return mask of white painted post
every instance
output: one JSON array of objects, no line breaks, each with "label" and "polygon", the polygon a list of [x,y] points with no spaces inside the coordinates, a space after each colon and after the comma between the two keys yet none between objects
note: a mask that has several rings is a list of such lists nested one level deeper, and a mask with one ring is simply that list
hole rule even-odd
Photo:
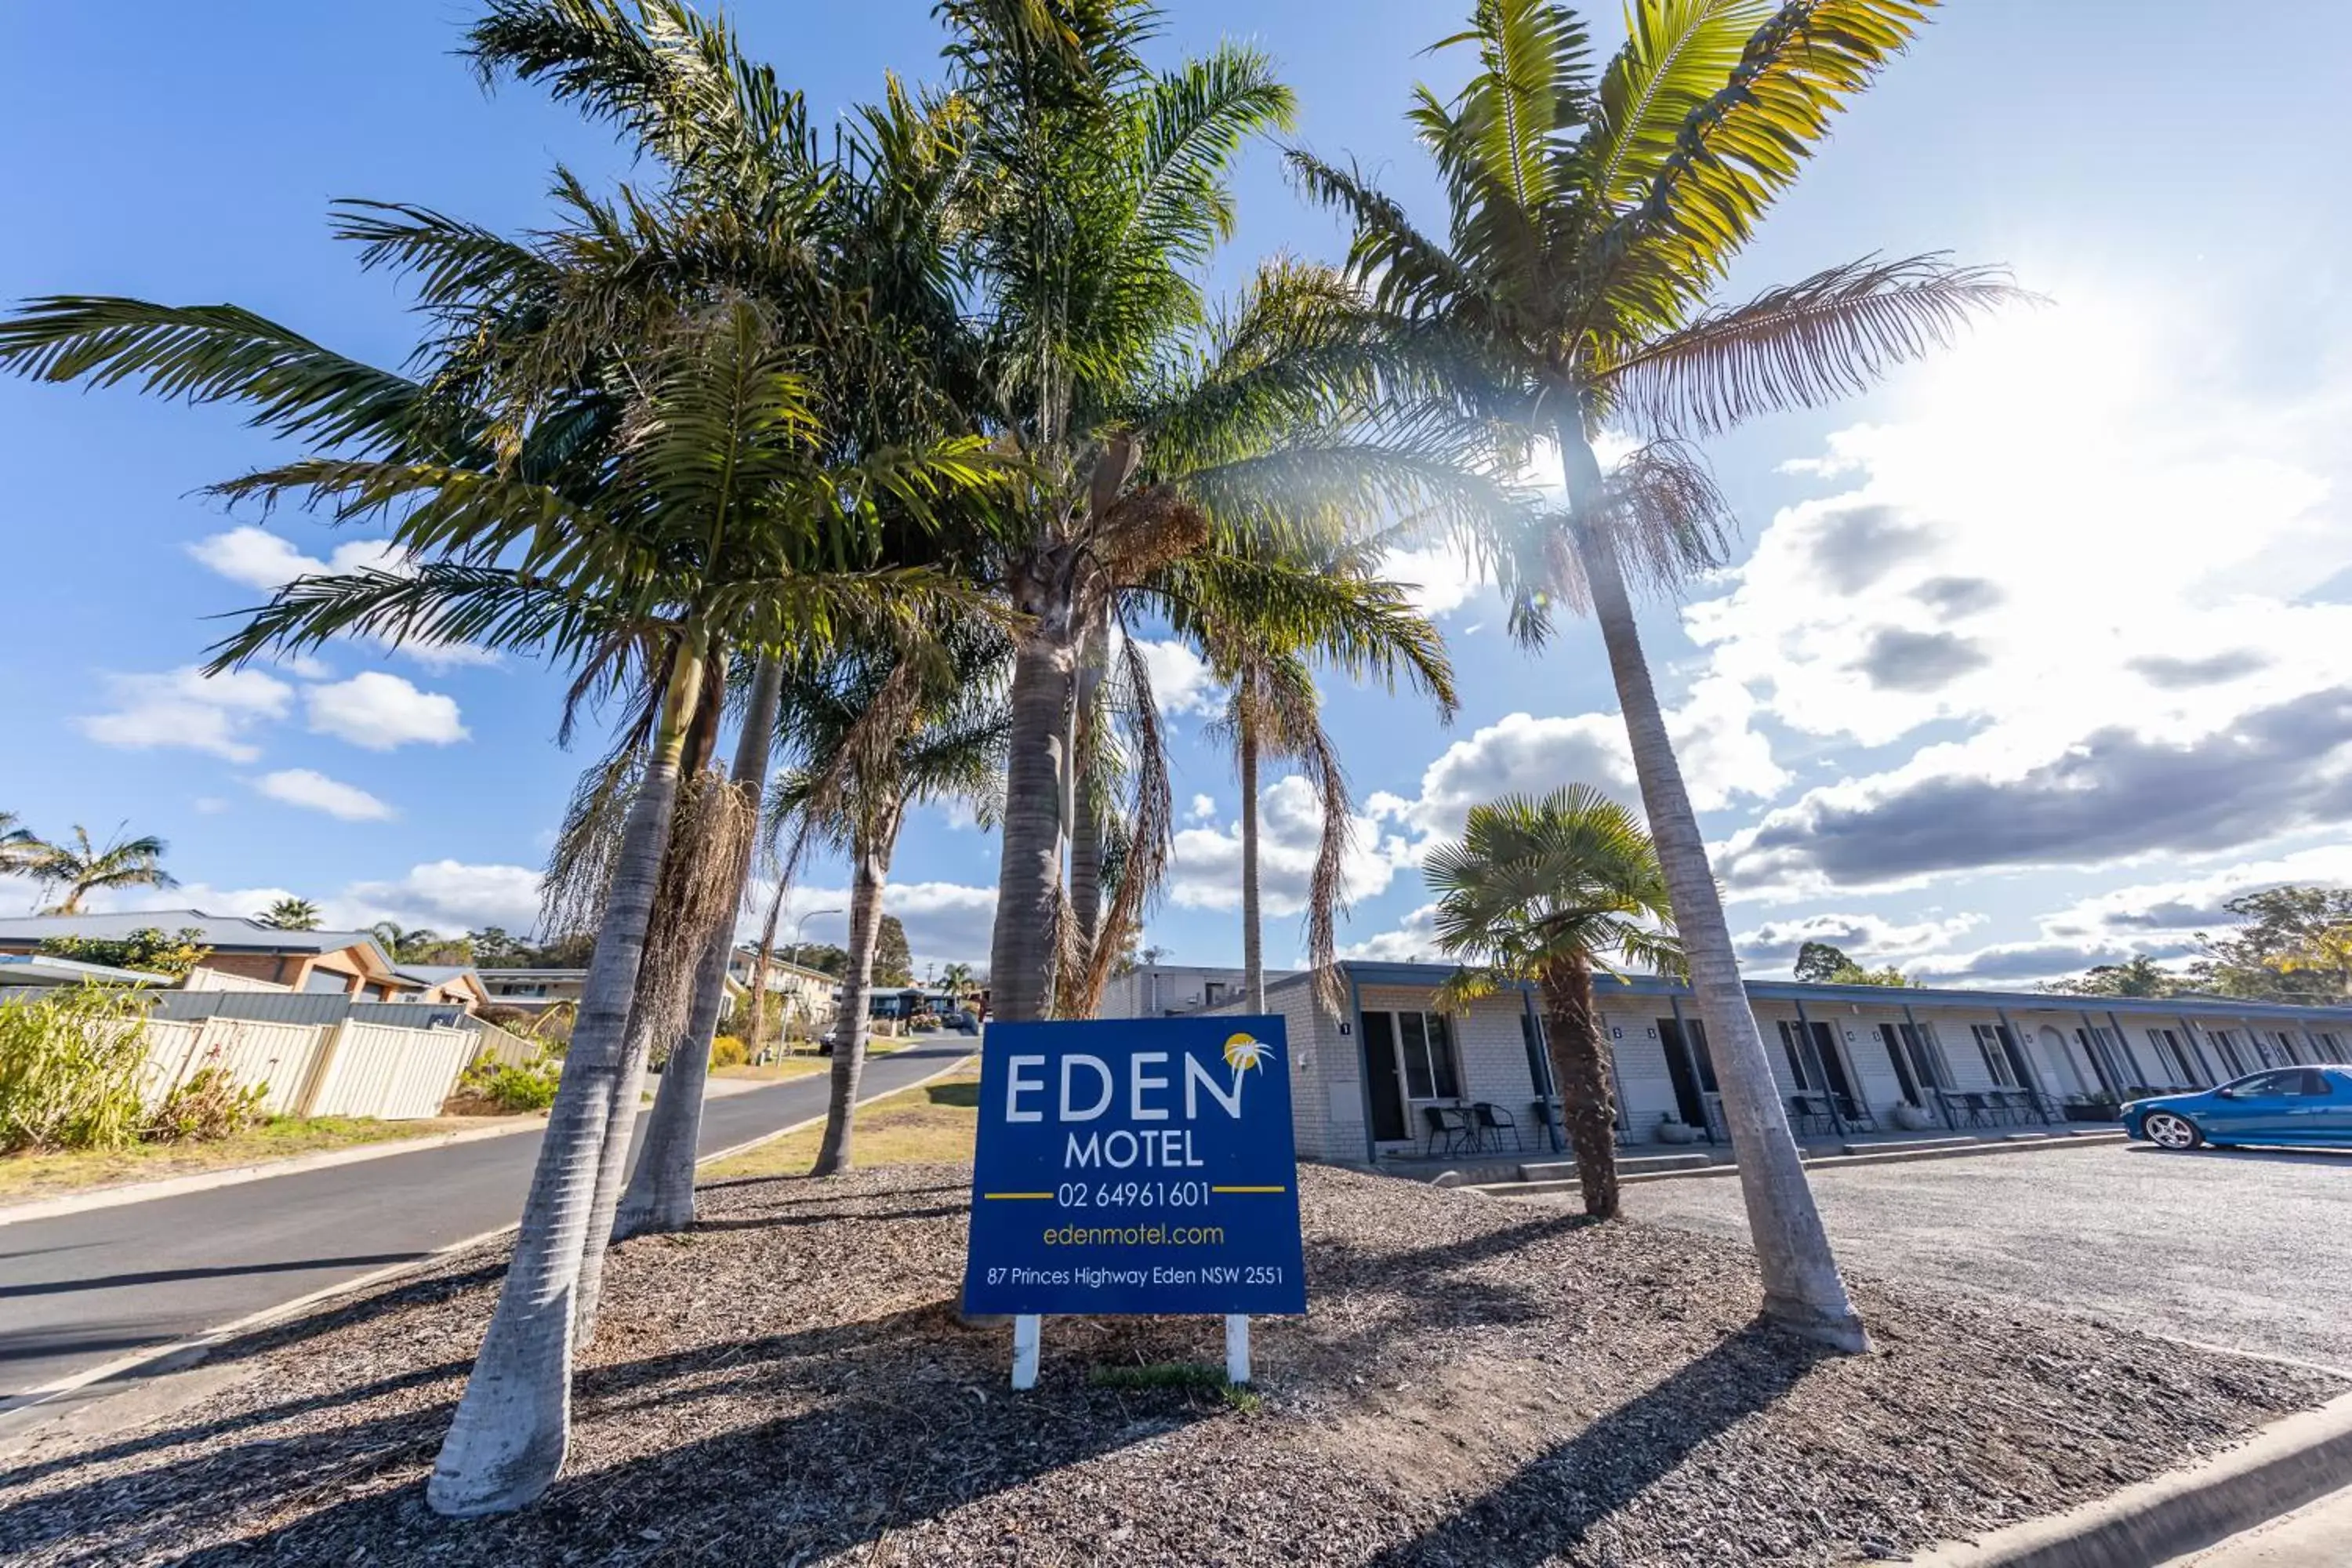
[{"label": "white painted post", "polygon": [[1013,1319],[1013,1352],[1012,1385],[1015,1391],[1033,1389],[1037,1380],[1039,1364],[1041,1318],[1034,1314],[1019,1314]]},{"label": "white painted post", "polygon": [[1225,1315],[1226,1374],[1230,1384],[1245,1384],[1251,1381],[1249,1317],[1240,1314]]}]

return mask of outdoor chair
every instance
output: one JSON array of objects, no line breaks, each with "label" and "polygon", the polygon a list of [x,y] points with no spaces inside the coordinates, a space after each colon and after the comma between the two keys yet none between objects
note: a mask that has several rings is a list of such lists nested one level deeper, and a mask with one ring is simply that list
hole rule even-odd
[{"label": "outdoor chair", "polygon": [[1837,1097],[1839,1113],[1849,1130],[1881,1131],[1881,1126],[1877,1119],[1865,1104],[1858,1103],[1853,1097],[1842,1094]]},{"label": "outdoor chair", "polygon": [[1424,1141],[1424,1158],[1430,1157],[1438,1152],[1437,1145],[1443,1139],[1444,1154],[1452,1155],[1475,1140],[1475,1131],[1467,1113],[1459,1108],[1428,1105],[1422,1108],[1427,1135]]},{"label": "outdoor chair", "polygon": [[1538,1131],[1542,1147],[1552,1152],[1565,1152],[1566,1137],[1564,1121],[1559,1102],[1544,1100],[1531,1101],[1531,1115],[1534,1126]]},{"label": "outdoor chair", "polygon": [[1830,1111],[1829,1102],[1825,1097],[1810,1094],[1798,1094],[1790,1097],[1790,1114],[1799,1133],[1814,1132],[1829,1133],[1835,1130],[1835,1122]]},{"label": "outdoor chair", "polygon": [[1987,1126],[1990,1121],[1990,1109],[1987,1102],[1987,1095],[1976,1092],[1969,1092],[1958,1096],[1968,1126]]},{"label": "outdoor chair", "polygon": [[1479,1142],[1484,1142],[1486,1134],[1493,1133],[1496,1147],[1499,1150],[1501,1134],[1507,1130],[1512,1137],[1515,1150],[1524,1150],[1524,1144],[1515,1117],[1510,1113],[1489,1102],[1475,1102],[1471,1106]]}]

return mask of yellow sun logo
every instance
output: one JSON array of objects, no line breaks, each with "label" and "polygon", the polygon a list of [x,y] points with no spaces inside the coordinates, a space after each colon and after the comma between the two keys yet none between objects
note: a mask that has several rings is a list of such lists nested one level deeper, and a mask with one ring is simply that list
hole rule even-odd
[{"label": "yellow sun logo", "polygon": [[1262,1068],[1265,1058],[1273,1054],[1272,1047],[1245,1033],[1235,1033],[1230,1037],[1223,1046],[1223,1058],[1237,1078],[1243,1072]]}]

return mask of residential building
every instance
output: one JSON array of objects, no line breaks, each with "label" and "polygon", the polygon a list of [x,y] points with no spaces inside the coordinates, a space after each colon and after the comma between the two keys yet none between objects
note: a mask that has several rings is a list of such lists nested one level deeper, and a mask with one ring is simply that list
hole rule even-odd
[{"label": "residential building", "polygon": [[[830,1025],[837,1013],[838,979],[830,973],[785,960],[772,952],[765,973],[767,993],[777,999],[780,1017],[788,1031],[814,1033]],[[751,994],[754,976],[760,970],[759,951],[755,944],[737,945],[730,952],[728,972],[730,1009]]]},{"label": "residential building", "polygon": [[457,1005],[471,1015],[489,1000],[488,993],[477,970],[469,965],[425,965],[403,963],[397,966],[396,974],[417,986],[415,992],[400,999],[432,1005]]},{"label": "residential building", "polygon": [[584,969],[526,968],[483,968],[475,972],[488,1004],[536,1011],[562,1004],[577,1004],[588,972]]},{"label": "residential building", "polygon": [[0,953],[37,954],[44,940],[65,937],[119,941],[144,928],[172,935],[194,930],[194,941],[207,951],[202,966],[216,973],[262,982],[297,993],[340,994],[371,1001],[400,1000],[419,989],[415,982],[403,978],[375,938],[368,932],[280,930],[247,918],[215,916],[197,910],[167,910],[100,914],[51,915],[0,919]]},{"label": "residential building", "polygon": [[[1240,968],[1150,964],[1110,977],[1097,1016],[1104,1017],[1173,1017],[1226,1005],[1244,996],[1246,976]],[[1267,970],[1267,985],[1294,977],[1297,971]]]},{"label": "residential building", "polygon": [[[1965,1131],[2102,1116],[2102,1108],[2145,1092],[2202,1087],[2291,1062],[2352,1061],[2352,1006],[2308,1007],[2216,998],[2137,999],[2041,994],[1751,982],[1748,989],[1783,1102],[1800,1138],[1831,1141],[1901,1129]],[[1539,1000],[1531,986],[1507,986],[1465,1005],[1440,996],[1452,965],[1347,962],[1337,966],[1344,1006],[1333,1008],[1304,973],[1268,984],[1268,1010],[1285,1017],[1298,1152],[1307,1159],[1373,1164],[1424,1155],[1445,1142],[1444,1112],[1486,1103],[1513,1124],[1486,1142],[1535,1152],[1559,1146]],[[1652,976],[1598,982],[1598,1003],[1612,1052],[1621,1142],[1693,1137],[1727,1141],[1703,1026],[1685,986]],[[1105,1007],[1103,1016],[1160,1015]],[[1213,1010],[1234,1016],[1246,1009],[1235,1000]]]}]

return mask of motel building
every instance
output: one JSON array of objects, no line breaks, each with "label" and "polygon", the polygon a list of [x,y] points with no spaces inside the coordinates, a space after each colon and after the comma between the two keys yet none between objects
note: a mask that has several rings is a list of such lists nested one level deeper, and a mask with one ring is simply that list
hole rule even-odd
[{"label": "motel building", "polygon": [[[1748,989],[1792,1130],[1802,1143],[1824,1147],[1929,1138],[2032,1136],[2112,1120],[2117,1103],[2147,1093],[2204,1087],[2277,1066],[2352,1061],[2352,1007],[2309,1007],[2210,998],[2142,999],[1750,981]],[[1286,1018],[1297,1150],[1303,1159],[1407,1169],[1435,1163],[1506,1166],[1564,1148],[1544,1045],[1540,1002],[1532,985],[1502,988],[1465,1006],[1446,1007],[1438,994],[1453,966],[1349,961],[1337,966],[1345,1009],[1333,1009],[1307,973],[1268,982],[1267,1010]],[[1686,986],[1654,976],[1596,981],[1597,1001],[1612,1049],[1620,1141],[1629,1153],[1727,1153],[1728,1142],[1702,1026]],[[1201,1013],[1236,1016],[1247,1006],[1234,1001]]]}]

